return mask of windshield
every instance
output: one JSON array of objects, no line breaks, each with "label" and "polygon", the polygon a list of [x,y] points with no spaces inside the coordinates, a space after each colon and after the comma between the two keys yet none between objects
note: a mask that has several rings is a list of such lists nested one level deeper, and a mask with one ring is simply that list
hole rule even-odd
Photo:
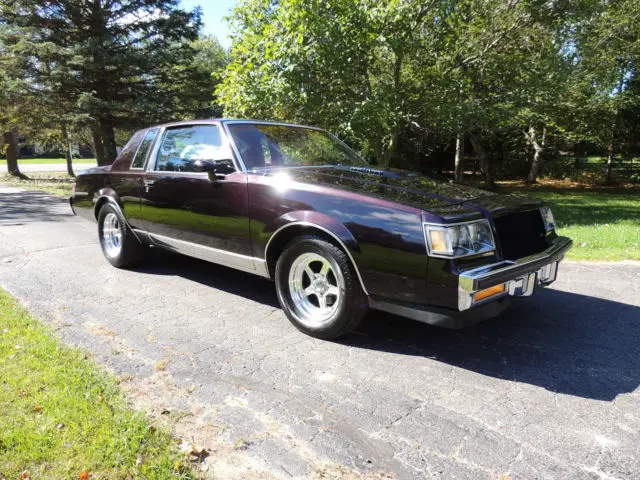
[{"label": "windshield", "polygon": [[228,123],[228,128],[239,150],[247,169],[286,166],[313,166],[334,165],[367,166],[367,162],[352,150],[327,132],[303,127],[272,124],[246,123]]}]

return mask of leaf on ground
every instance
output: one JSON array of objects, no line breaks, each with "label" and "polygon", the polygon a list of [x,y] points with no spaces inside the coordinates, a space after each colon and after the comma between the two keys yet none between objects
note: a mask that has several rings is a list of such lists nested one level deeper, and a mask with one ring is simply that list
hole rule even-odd
[{"label": "leaf on ground", "polygon": [[169,360],[165,359],[162,360],[156,363],[155,367],[156,371],[164,371],[166,368],[169,362]]},{"label": "leaf on ground", "polygon": [[79,480],[88,480],[91,478],[91,474],[89,472],[85,471],[79,474]]},{"label": "leaf on ground", "polygon": [[36,412],[40,412],[42,408],[41,405],[38,404],[34,406],[33,411]]},{"label": "leaf on ground", "polygon": [[191,442],[184,440],[180,447],[181,451],[193,457],[192,461],[202,462],[205,458],[209,456],[208,450],[195,442]]},{"label": "leaf on ground", "polygon": [[27,472],[26,470],[22,472],[19,477],[20,480],[31,480],[30,476],[29,475],[28,470]]}]

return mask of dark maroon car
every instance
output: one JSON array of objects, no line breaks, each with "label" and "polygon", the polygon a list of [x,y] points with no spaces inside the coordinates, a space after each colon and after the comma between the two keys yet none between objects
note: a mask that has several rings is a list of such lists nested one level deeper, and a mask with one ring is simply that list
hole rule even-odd
[{"label": "dark maroon car", "polygon": [[539,203],[442,182],[410,172],[376,170],[333,135],[315,128],[267,122],[236,120],[205,120],[166,124],[136,132],[112,166],[92,169],[79,175],[71,204],[75,213],[97,222],[102,249],[108,261],[116,267],[128,267],[141,259],[147,247],[158,247],[214,262],[275,280],[279,302],[293,324],[303,332],[320,338],[334,338],[355,328],[370,307],[436,325],[455,327],[500,314],[513,296],[530,296],[537,286],[555,281],[558,264],[573,241],[556,235],[551,211]]}]

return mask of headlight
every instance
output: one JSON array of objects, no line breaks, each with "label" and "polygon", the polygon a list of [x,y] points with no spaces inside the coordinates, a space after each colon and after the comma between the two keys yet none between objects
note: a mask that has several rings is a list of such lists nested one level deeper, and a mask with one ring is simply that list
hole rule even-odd
[{"label": "headlight", "polygon": [[429,255],[433,256],[450,257],[452,258],[487,252],[495,250],[495,245],[491,228],[487,220],[480,220],[480,221],[458,224],[449,226],[425,224],[424,226]]},{"label": "headlight", "polygon": [[541,207],[540,210],[541,214],[544,224],[546,232],[550,232],[555,230],[555,222],[553,214],[550,207]]}]

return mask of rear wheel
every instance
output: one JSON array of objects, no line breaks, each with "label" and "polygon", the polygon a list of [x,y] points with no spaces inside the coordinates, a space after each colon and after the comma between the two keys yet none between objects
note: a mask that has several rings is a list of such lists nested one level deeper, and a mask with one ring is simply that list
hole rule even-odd
[{"label": "rear wheel", "polygon": [[317,338],[329,339],[338,337],[354,329],[360,322],[368,309],[367,299],[359,283],[354,267],[345,252],[333,244],[315,236],[303,236],[293,240],[278,259],[275,275],[278,298],[289,320],[301,331]]},{"label": "rear wheel", "polygon": [[139,241],[129,227],[119,210],[107,202],[100,210],[98,216],[98,223],[99,237],[102,250],[105,257],[112,265],[121,268],[133,265],[142,259],[145,248]]}]

